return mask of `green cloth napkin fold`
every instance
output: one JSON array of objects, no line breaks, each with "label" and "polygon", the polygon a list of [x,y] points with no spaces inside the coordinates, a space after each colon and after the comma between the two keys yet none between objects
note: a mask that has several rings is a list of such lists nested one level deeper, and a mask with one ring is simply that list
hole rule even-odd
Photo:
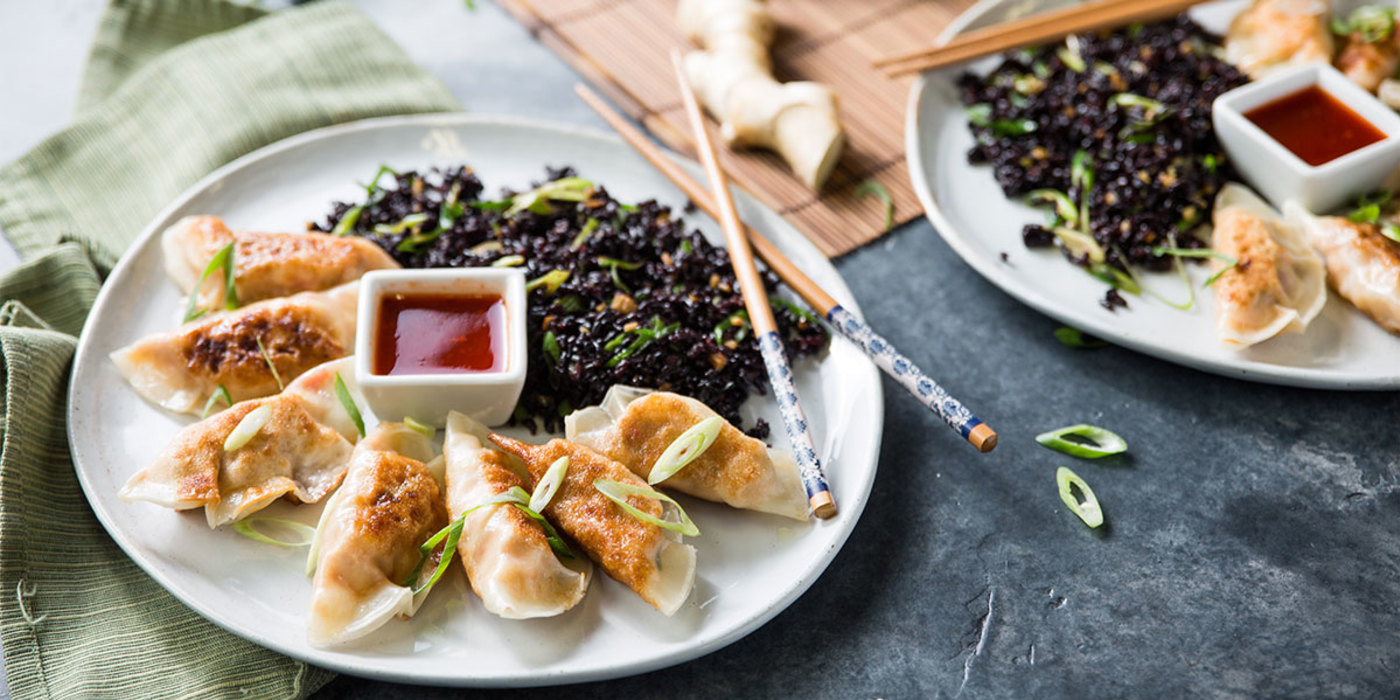
[{"label": "green cloth napkin fold", "polygon": [[89,509],[73,472],[66,434],[66,394],[76,339],[106,271],[160,209],[207,172],[256,148],[309,129],[372,116],[460,109],[450,93],[356,11],[331,2],[273,13],[221,0],[112,0],[97,33],[72,126],[0,170],[0,227],[27,262],[0,279],[0,416],[0,629],[10,692],[17,698],[155,697],[303,697],[325,684],[334,674],[276,654],[222,631],[177,601],[129,560],[106,534]]}]

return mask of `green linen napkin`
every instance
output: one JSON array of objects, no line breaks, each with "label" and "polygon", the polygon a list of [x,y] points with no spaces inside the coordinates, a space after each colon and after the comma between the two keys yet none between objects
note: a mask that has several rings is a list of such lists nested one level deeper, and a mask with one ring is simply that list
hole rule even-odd
[{"label": "green linen napkin", "polygon": [[225,162],[271,142],[309,129],[365,117],[460,108],[446,89],[405,57],[398,47],[354,10],[328,2],[272,13],[222,0],[112,0],[96,36],[73,124],[0,172],[0,226],[27,262],[0,280],[0,513],[0,629],[10,690],[16,698],[163,697],[303,697],[325,684],[333,674],[273,653],[220,630],[168,594],[121,553],[92,515],[74,475],[66,437],[66,390],[76,340],[105,272],[156,213],[190,184]]}]

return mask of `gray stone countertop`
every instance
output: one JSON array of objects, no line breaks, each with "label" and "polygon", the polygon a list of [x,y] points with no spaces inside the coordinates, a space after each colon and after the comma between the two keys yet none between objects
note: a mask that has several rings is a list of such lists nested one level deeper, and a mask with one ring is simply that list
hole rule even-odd
[{"label": "gray stone countertop", "polygon": [[[1058,324],[1009,298],[962,263],[924,219],[836,262],[874,326],[1000,431],[1001,445],[990,455],[978,455],[887,379],[884,445],[870,506],[829,570],[791,607],[748,637],[701,659],[643,676],[549,690],[559,697],[1118,697],[1395,696],[1400,677],[1400,434],[1396,393],[1342,393],[1264,386],[1203,374],[1121,349],[1077,350],[1060,345],[1051,334]],[[458,0],[354,1],[457,94],[471,112],[511,114],[602,126],[569,90],[578,77],[490,2],[469,13]],[[39,4],[0,1],[0,65],[29,67],[0,74],[0,162],[16,157],[67,121],[101,0],[62,0]],[[1130,455],[1089,463],[1037,447],[1034,434],[1078,421],[1108,426],[1129,440]],[[1096,532],[1087,529],[1058,501],[1053,472],[1064,463],[1092,484],[1104,506],[1108,524]],[[387,684],[342,675],[317,698],[456,698],[462,691]],[[539,690],[480,692],[530,698]],[[13,252],[4,250],[0,270],[14,264]]]}]

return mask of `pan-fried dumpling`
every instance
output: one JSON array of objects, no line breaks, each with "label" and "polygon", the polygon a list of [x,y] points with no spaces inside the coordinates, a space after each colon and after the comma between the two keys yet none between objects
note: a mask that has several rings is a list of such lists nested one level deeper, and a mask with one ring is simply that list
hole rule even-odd
[{"label": "pan-fried dumpling", "polygon": [[[505,618],[522,619],[558,615],[580,602],[588,589],[587,560],[580,557],[570,563],[583,569],[578,571],[565,566],[553,552],[540,525],[513,505],[501,504],[481,508],[467,515],[457,549],[472,587],[488,611]],[[483,444],[489,430],[469,417],[454,411],[449,414],[444,449],[449,516],[453,519],[515,486],[528,490],[529,481],[513,471],[509,456]]]},{"label": "pan-fried dumpling", "polygon": [[[326,364],[302,375],[278,396],[247,401],[181,430],[155,461],[131,477],[118,494],[125,501],[147,501],[178,510],[204,507],[210,527],[217,527],[243,518],[285,496],[304,503],[317,502],[333,491],[341,481],[357,435],[357,427],[333,391],[337,372],[353,387],[353,371],[349,358]],[[230,434],[255,410],[266,417],[251,438],[231,451],[225,448]]]},{"label": "pan-fried dumpling", "polygon": [[[1325,273],[1321,257],[1308,245],[1300,221],[1286,221],[1245,187],[1232,183],[1223,187],[1214,205],[1212,245],[1217,252],[1235,258],[1237,264],[1223,272],[1213,285],[1217,310],[1217,334],[1226,343],[1249,346],[1286,332],[1302,332],[1326,303]],[[1212,265],[1217,272],[1225,266],[1215,260]]]},{"label": "pan-fried dumpling", "polygon": [[[316,564],[308,621],[308,641],[312,646],[323,647],[344,643],[373,632],[394,617],[411,617],[428,593],[416,597],[404,583],[421,561],[419,546],[448,524],[440,474],[433,471],[441,465],[431,440],[401,423],[380,423],[355,449],[344,484],[326,505],[313,545]],[[437,562],[432,558],[423,565],[421,577],[432,572]]]},{"label": "pan-fried dumpling", "polygon": [[[611,577],[629,587],[644,600],[668,616],[674,614],[689,595],[693,585],[695,566],[695,549],[681,543],[678,535],[656,525],[635,518],[593,487],[597,478],[642,486],[646,485],[622,465],[583,446],[557,438],[543,445],[531,445],[492,433],[490,438],[505,450],[524,460],[533,483],[538,483],[552,464],[561,457],[569,456],[570,462],[558,490],[542,514],[572,539]],[[662,516],[662,507],[656,501],[631,495],[627,500],[630,505],[657,518]]]},{"label": "pan-fried dumpling", "polygon": [[[212,216],[188,216],[169,227],[162,235],[162,246],[167,273],[186,295],[194,289],[210,260],[218,251],[234,240],[235,285],[238,301],[243,304],[309,291],[322,291],[358,279],[368,271],[400,267],[381,247],[366,239],[350,236],[334,236],[317,232],[285,233],[230,231],[220,218]],[[203,309],[221,309],[224,301],[224,283],[221,275],[212,275],[201,284],[197,305]]]},{"label": "pan-fried dumpling", "polygon": [[[658,485],[703,499],[727,503],[732,506],[806,520],[809,514],[808,500],[792,453],[770,449],[763,443],[725,422],[714,442],[688,465]],[[718,414],[698,400],[668,392],[657,392],[616,385],[609,390],[601,405],[577,411],[566,418],[566,438],[588,447],[626,466],[632,473],[645,480],[660,456],[684,431]]]},{"label": "pan-fried dumpling", "polygon": [[[175,330],[153,334],[113,353],[110,357],[133,388],[145,398],[172,411],[198,414],[221,385],[235,402],[271,395],[279,391],[278,381],[290,382],[309,369],[350,354],[354,342],[358,283],[352,282],[325,292],[310,292],[260,302],[238,309],[202,317]],[[276,370],[276,377],[268,366],[269,357]]]},{"label": "pan-fried dumpling", "polygon": [[1325,257],[1328,281],[1337,292],[1391,333],[1400,334],[1400,244],[1386,237],[1377,224],[1355,222],[1343,217],[1313,217],[1291,202],[1287,207],[1291,216],[1301,217],[1311,242]]},{"label": "pan-fried dumpling", "polygon": [[1400,65],[1400,33],[1393,30],[1374,41],[1368,41],[1366,36],[1359,32],[1354,32],[1347,36],[1335,62],[1336,67],[1352,81],[1367,91],[1375,93],[1384,79],[1394,77]]},{"label": "pan-fried dumpling", "polygon": [[1229,25],[1224,44],[1226,60],[1256,80],[1277,69],[1313,62],[1330,62],[1334,51],[1333,37],[1328,26],[1329,0],[1255,0],[1250,7],[1237,15]]}]

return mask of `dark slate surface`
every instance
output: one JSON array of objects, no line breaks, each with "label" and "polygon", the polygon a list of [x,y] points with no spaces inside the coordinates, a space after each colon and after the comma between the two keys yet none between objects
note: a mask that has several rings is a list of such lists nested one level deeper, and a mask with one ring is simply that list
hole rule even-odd
[{"label": "dark slate surface", "polygon": [[[966,267],[923,221],[838,262],[873,325],[998,429],[1002,444],[989,456],[976,453],[887,379],[884,445],[872,500],[846,546],[824,576],[788,610],[744,640],[702,659],[642,677],[555,689],[550,696],[590,698],[700,696],[914,697],[1317,696],[1393,696],[1400,677],[1400,540],[1393,534],[1400,512],[1400,443],[1396,395],[1321,392],[1256,385],[1196,372],[1117,348],[1078,350],[1059,345],[1051,333],[1059,324],[1015,302]],[[1036,432],[1082,421],[1110,427],[1130,442],[1129,456],[1094,460],[1068,458],[1033,443]],[[1059,502],[1053,474],[1058,465],[1069,465],[1097,491],[1108,521],[1098,532],[1088,530]],[[456,697],[455,691],[395,687],[342,677],[317,697]],[[529,697],[533,690],[491,695]]]},{"label": "dark slate surface", "polygon": [[[872,324],[1001,432],[1001,445],[991,455],[978,455],[887,379],[884,445],[871,505],[828,572],[788,610],[742,641],[701,659],[641,677],[548,690],[557,697],[955,697],[1396,696],[1400,681],[1400,544],[1394,534],[1400,521],[1400,402],[1395,394],[1346,394],[1255,385],[1196,372],[1119,349],[1073,350],[1053,340],[1056,322],[1022,306],[971,272],[922,220],[838,262]],[[353,0],[415,57],[449,85],[469,109],[600,125],[568,90],[577,77],[489,2],[468,14],[458,0],[419,0],[407,5]],[[25,97],[26,111],[1,115],[0,153],[11,159],[60,123],[69,106],[101,0],[63,0],[64,9],[0,46],[0,57],[38,56],[43,80],[0,71],[0,86]],[[1131,456],[1093,462],[1066,457],[1035,445],[1033,434],[1080,421],[1108,426],[1129,440]],[[1096,489],[1108,517],[1102,532],[1089,532],[1058,500],[1053,473],[1060,464],[1071,466]],[[449,698],[464,694],[456,690],[390,685],[341,676],[316,698]],[[0,3],[0,29],[27,11]],[[468,694],[533,697],[541,690]]]}]

